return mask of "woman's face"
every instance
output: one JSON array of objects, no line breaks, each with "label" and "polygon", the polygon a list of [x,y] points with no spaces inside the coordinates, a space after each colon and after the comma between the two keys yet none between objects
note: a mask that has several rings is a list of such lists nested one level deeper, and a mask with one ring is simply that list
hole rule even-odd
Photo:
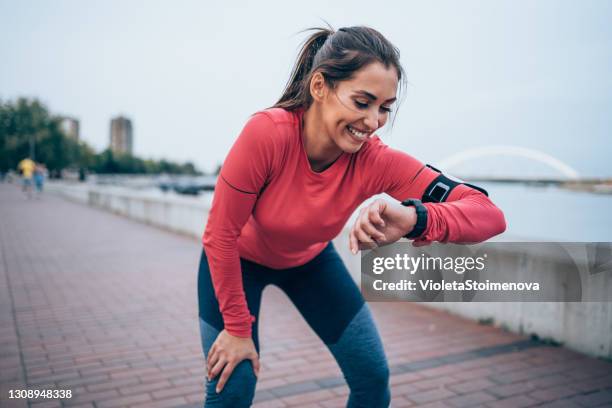
[{"label": "woman's face", "polygon": [[352,79],[339,82],[333,90],[323,84],[320,90],[316,90],[316,83],[311,89],[318,98],[313,95],[315,101],[321,104],[322,123],[325,131],[338,148],[347,153],[354,153],[358,151],[366,140],[377,130],[385,125],[389,117],[393,102],[395,101],[398,84],[398,75],[394,67],[385,67],[382,63],[374,62],[364,67],[355,73]]}]

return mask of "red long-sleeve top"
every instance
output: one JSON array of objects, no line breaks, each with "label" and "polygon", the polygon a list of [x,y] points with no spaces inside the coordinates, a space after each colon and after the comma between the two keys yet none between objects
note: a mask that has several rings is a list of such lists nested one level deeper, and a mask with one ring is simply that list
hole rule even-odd
[{"label": "red long-sleeve top", "polygon": [[[398,200],[422,197],[426,188],[439,174],[408,154],[388,147],[375,135],[368,139],[356,154],[343,153],[330,167],[319,173],[311,169],[303,143],[301,122],[303,110],[290,112],[280,108],[272,108],[255,113],[247,122],[224,162],[218,179],[203,238],[213,284],[226,330],[234,336],[250,337],[255,317],[249,313],[244,293],[239,257],[276,269],[283,269],[305,264],[323,250],[327,243],[340,233],[350,216],[361,203],[375,194],[386,193]],[[427,228],[415,241],[428,242],[481,242],[506,230],[504,215],[485,194],[464,185],[459,185],[450,192],[446,202],[424,204],[428,211]]]}]

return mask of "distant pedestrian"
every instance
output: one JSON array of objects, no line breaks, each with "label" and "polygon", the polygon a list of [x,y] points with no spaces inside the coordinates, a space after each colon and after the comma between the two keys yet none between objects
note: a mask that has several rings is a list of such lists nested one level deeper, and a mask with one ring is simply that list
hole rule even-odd
[{"label": "distant pedestrian", "polygon": [[46,172],[46,167],[45,165],[41,163],[37,163],[34,171],[33,178],[37,194],[38,195],[42,194]]},{"label": "distant pedestrian", "polygon": [[36,163],[28,157],[20,161],[17,168],[21,174],[22,178],[22,190],[26,195],[29,199],[32,195],[32,191],[33,175],[36,167]]}]

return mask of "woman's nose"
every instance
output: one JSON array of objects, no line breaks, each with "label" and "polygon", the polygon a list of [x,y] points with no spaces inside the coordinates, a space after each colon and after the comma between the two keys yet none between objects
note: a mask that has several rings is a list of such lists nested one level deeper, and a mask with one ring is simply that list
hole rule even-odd
[{"label": "woman's nose", "polygon": [[378,112],[375,111],[377,110],[370,110],[367,115],[364,121],[364,123],[368,128],[369,130],[373,131],[377,129],[379,124]]}]

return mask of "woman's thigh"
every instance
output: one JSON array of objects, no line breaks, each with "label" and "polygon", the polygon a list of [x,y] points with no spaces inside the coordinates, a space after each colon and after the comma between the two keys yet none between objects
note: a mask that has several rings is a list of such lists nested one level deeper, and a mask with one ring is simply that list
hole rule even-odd
[{"label": "woman's thigh", "polygon": [[[224,329],[224,323],[212,281],[208,261],[205,253],[203,250],[200,262],[198,276],[198,306],[199,317],[219,332]],[[262,273],[266,268],[262,266],[242,259],[240,261],[244,294],[246,299],[247,306],[251,314],[255,316],[256,320],[252,328],[252,335],[257,351],[259,352],[259,346],[258,325],[262,294],[263,290],[268,283],[266,280],[268,275]]]}]

